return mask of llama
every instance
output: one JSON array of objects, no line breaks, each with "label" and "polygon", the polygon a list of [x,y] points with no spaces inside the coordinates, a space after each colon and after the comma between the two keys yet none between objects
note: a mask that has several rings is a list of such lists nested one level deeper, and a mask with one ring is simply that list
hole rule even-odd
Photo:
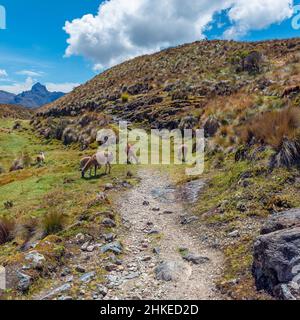
[{"label": "llama", "polygon": [[[96,155],[92,156],[86,163],[82,169],[82,178],[86,177],[85,176],[86,171],[90,169],[93,166],[95,166],[95,173],[97,169],[97,168],[101,168],[102,164],[104,166],[105,164],[105,174],[107,174],[107,170],[110,175],[111,171],[111,163],[113,162],[114,158],[113,154],[112,152],[100,151]],[[87,161],[83,159],[82,159],[82,161]]]},{"label": "llama", "polygon": [[[84,157],[80,162],[80,169],[83,173],[83,178],[84,176],[86,171],[89,170],[90,170],[89,175],[91,178],[92,170],[93,166],[95,170],[94,173],[95,177],[97,174],[97,170],[99,167],[97,160],[95,155],[92,156]],[[84,173],[83,171],[84,169]]]},{"label": "llama", "polygon": [[107,170],[108,170],[108,174],[112,173],[111,172],[111,165],[114,159],[114,156],[112,152],[110,151],[99,151],[98,153],[97,151],[96,157],[97,161],[100,166],[105,165],[105,174],[107,174]]},{"label": "llama", "polygon": [[40,152],[38,156],[36,158],[36,163],[39,164],[44,164],[45,162],[45,154],[44,152]]},{"label": "llama", "polygon": [[188,146],[184,144],[182,145],[178,148],[178,160],[183,162],[184,164],[187,160],[188,148]]},{"label": "llama", "polygon": [[139,161],[134,151],[134,146],[132,146],[132,145],[128,143],[125,149],[125,151],[127,155],[127,163],[130,164],[132,163],[132,159],[137,163],[135,164],[139,164]]}]

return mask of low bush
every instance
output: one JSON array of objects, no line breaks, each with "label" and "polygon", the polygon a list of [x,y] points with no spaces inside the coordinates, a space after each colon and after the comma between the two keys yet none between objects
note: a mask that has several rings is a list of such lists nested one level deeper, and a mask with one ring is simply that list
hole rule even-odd
[{"label": "low bush", "polygon": [[121,99],[123,103],[127,103],[129,100],[129,94],[125,93],[123,93],[121,97]]},{"label": "low bush", "polygon": [[46,214],[42,220],[42,224],[43,232],[44,236],[46,236],[57,233],[63,230],[64,223],[65,219],[64,215],[62,213],[56,212],[55,211],[47,214]]},{"label": "low bush", "polygon": [[277,151],[281,150],[284,140],[284,139],[293,140],[298,139],[298,135],[300,126],[300,109],[292,108],[287,108],[280,111],[275,111],[267,112],[261,115],[257,116],[249,123],[242,129],[241,135],[243,142],[248,143],[254,142],[257,143],[266,144],[272,147]]},{"label": "low bush", "polygon": [[7,242],[11,241],[13,238],[13,234],[15,227],[15,222],[12,220],[7,219],[5,218],[1,218],[0,221],[0,245],[4,244]]}]

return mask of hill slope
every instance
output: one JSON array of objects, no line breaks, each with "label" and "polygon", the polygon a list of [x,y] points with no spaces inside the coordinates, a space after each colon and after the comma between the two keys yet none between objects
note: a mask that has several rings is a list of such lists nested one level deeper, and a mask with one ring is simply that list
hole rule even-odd
[{"label": "hill slope", "polygon": [[[67,143],[78,142],[84,147],[95,140],[95,133],[98,126],[97,122],[104,114],[113,119],[126,119],[132,122],[139,123],[146,127],[170,129],[203,126],[209,134],[218,129],[222,123],[236,128],[257,113],[264,110],[271,109],[276,105],[283,106],[291,98],[290,104],[297,103],[299,95],[295,92],[287,97],[283,97],[284,89],[299,85],[299,55],[300,43],[297,39],[250,43],[227,41],[203,41],[185,45],[177,48],[168,49],[153,55],[139,57],[104,72],[60,99],[38,110],[38,115],[44,118],[53,117],[54,121],[39,122],[38,131],[47,137],[64,137],[54,132],[58,126],[61,133],[67,128],[72,134]],[[80,120],[83,116],[87,117],[83,126]]]},{"label": "hill slope", "polygon": [[30,110],[24,107],[16,105],[0,104],[0,118],[6,118],[25,119],[29,119],[34,113]]}]

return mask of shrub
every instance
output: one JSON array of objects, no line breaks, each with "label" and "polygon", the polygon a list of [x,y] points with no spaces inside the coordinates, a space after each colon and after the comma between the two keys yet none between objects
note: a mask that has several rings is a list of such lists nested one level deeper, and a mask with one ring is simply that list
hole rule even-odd
[{"label": "shrub", "polygon": [[0,221],[0,245],[4,244],[7,242],[11,241],[13,238],[13,232],[15,228],[15,223],[13,220],[9,220],[5,218],[1,218]]},{"label": "shrub", "polygon": [[230,59],[230,63],[235,67],[235,71],[238,72],[247,72],[250,74],[254,74],[260,72],[262,68],[263,57],[261,53],[257,51],[238,51],[240,52],[236,52],[235,56],[231,57]]},{"label": "shrub", "polygon": [[26,242],[27,241],[33,236],[37,229],[38,225],[38,221],[36,218],[30,217],[28,218],[26,218],[22,221],[21,222],[20,226],[18,229],[18,234],[20,237],[22,239]]},{"label": "shrub", "polygon": [[129,100],[129,95],[127,93],[123,93],[121,97],[121,99],[123,103],[127,103]]},{"label": "shrub", "polygon": [[45,215],[45,216],[42,220],[42,224],[43,232],[44,236],[47,236],[51,234],[54,234],[63,230],[64,222],[65,218],[63,214],[58,212],[52,212]]},{"label": "shrub", "polygon": [[293,166],[300,166],[300,143],[297,139],[293,140],[290,140],[286,138],[284,138],[280,149],[276,154],[271,157],[270,165],[271,169],[275,168],[276,167],[285,167],[289,168]]},{"label": "shrub", "polygon": [[298,130],[300,126],[300,110],[295,108],[287,108],[280,111],[275,111],[267,112],[261,115],[255,117],[249,124],[245,126],[241,133],[241,136],[244,142],[249,143],[253,142],[258,143],[270,145],[272,147],[277,151],[281,150],[285,138],[286,139],[291,140],[298,139]]},{"label": "shrub", "polygon": [[26,168],[31,166],[32,162],[32,159],[27,151],[25,151],[22,155],[21,159],[22,159],[23,166]]},{"label": "shrub", "polygon": [[22,159],[17,158],[19,159],[14,160],[11,166],[9,171],[11,172],[20,170],[24,169],[23,164],[21,160]]}]

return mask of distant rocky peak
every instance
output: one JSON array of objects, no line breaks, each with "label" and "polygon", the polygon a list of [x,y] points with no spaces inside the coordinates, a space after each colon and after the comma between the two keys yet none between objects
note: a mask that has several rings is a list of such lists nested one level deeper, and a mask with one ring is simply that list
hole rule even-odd
[{"label": "distant rocky peak", "polygon": [[34,86],[33,84],[31,91],[36,93],[43,92],[48,92],[47,88],[45,87],[47,86],[45,86],[38,82],[38,84],[37,82]]}]

